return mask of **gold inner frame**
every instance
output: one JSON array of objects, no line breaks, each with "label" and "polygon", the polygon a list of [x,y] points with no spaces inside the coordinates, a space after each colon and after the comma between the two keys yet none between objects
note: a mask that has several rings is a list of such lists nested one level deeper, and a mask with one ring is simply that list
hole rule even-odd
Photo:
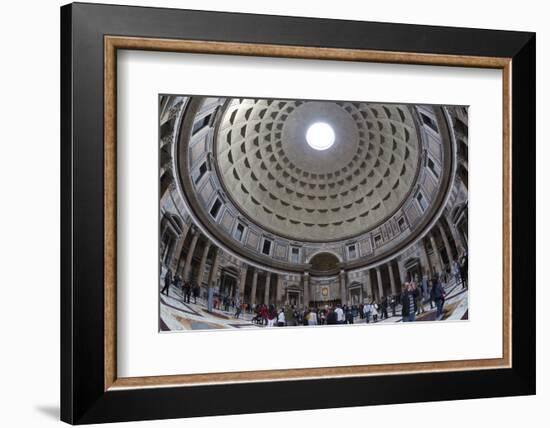
[{"label": "gold inner frame", "polygon": [[[292,380],[319,378],[357,377],[361,376],[506,368],[511,367],[511,329],[512,325],[511,312],[511,226],[512,213],[511,198],[512,175],[511,164],[511,95],[512,59],[508,58],[412,53],[346,49],[258,44],[110,36],[104,36],[104,390],[129,388],[173,386],[188,386],[210,384]],[[117,49],[270,57],[428,65],[502,69],[503,87],[503,289],[503,320],[502,324],[503,346],[501,358],[370,365],[216,373],[118,378],[117,373],[116,331],[117,326],[116,309],[116,177],[116,129]]]}]

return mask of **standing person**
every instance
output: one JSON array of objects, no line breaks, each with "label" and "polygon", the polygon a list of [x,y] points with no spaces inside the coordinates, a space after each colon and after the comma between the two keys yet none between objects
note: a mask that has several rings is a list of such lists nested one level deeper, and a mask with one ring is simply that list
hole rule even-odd
[{"label": "standing person", "polygon": [[255,305],[254,305],[252,310],[253,316],[253,322],[257,324],[262,324],[262,319],[260,313],[260,307]]},{"label": "standing person", "polygon": [[425,310],[423,306],[423,295],[422,290],[418,288],[416,283],[412,283],[412,287],[415,292],[416,303],[417,307],[417,315],[418,315],[425,312]]},{"label": "standing person", "polygon": [[293,306],[294,310],[293,311],[293,315],[295,320],[295,324],[293,324],[297,326],[303,324],[303,313],[299,307],[295,306]]},{"label": "standing person", "polygon": [[[270,305],[268,309],[267,310],[267,326],[270,327],[274,327],[276,321],[278,316],[277,312],[274,306],[275,305]],[[283,316],[284,318],[284,313]]]},{"label": "standing person", "polygon": [[340,324],[344,324],[345,322],[345,315],[343,310],[340,304],[338,304],[335,310],[335,311],[337,318],[337,323]]},{"label": "standing person", "polygon": [[451,273],[455,281],[456,286],[457,285],[462,285],[462,277],[461,277],[459,264],[457,260],[453,260],[452,264]]},{"label": "standing person", "polygon": [[291,326],[295,326],[296,322],[295,311],[293,306],[286,306],[285,311],[285,321],[286,325]]},{"label": "standing person", "polygon": [[[408,285],[408,281],[404,281],[406,282],[402,283],[396,304],[398,304],[402,306],[403,296],[406,294]],[[403,313],[403,307],[401,310],[401,316]]]},{"label": "standing person", "polygon": [[308,325],[312,326],[314,325],[318,325],[318,321],[317,314],[315,310],[310,310],[308,315],[307,317],[308,321]]},{"label": "standing person", "polygon": [[331,306],[329,309],[328,307],[326,318],[326,324],[329,325],[333,325],[337,324],[337,316],[333,308]]},{"label": "standing person", "polygon": [[396,315],[397,298],[396,295],[392,295],[390,298],[390,306],[392,313],[392,317],[395,317]]},{"label": "standing person", "polygon": [[354,320],[353,309],[348,306],[346,306],[345,316],[347,325],[348,324],[353,324],[354,322]]},{"label": "standing person", "polygon": [[270,310],[268,306],[264,304],[262,304],[262,309],[261,309],[263,324],[267,326],[269,326],[269,322]]},{"label": "standing person", "polygon": [[430,309],[433,309],[434,307],[434,302],[432,296],[432,290],[434,282],[434,280],[433,279],[429,279],[428,282],[428,287],[427,289],[428,297],[430,305]]},{"label": "standing person", "polygon": [[370,323],[370,319],[372,311],[372,304],[369,302],[368,302],[363,305],[363,310],[364,316],[366,323]]},{"label": "standing person", "polygon": [[277,317],[277,326],[280,327],[284,327],[285,325],[285,313],[283,308],[281,308]]},{"label": "standing person", "polygon": [[170,268],[168,268],[164,278],[164,286],[161,291],[161,295],[162,293],[163,295],[166,290],[166,295],[169,296],[169,288],[172,282],[172,272]]},{"label": "standing person", "polygon": [[417,300],[416,293],[418,292],[411,283],[405,283],[406,291],[402,295],[402,322],[410,322],[415,321],[415,319],[417,308]]},{"label": "standing person", "polygon": [[375,300],[373,300],[371,304],[371,311],[373,319],[373,323],[376,323],[378,320],[378,310],[379,306]]},{"label": "standing person", "polygon": [[297,311],[297,315],[296,319],[297,321],[297,325],[308,325],[307,318],[307,309],[301,310],[301,309]]},{"label": "standing person", "polygon": [[433,285],[432,290],[432,297],[435,302],[437,310],[436,315],[437,319],[441,319],[443,312],[443,307],[445,299],[445,292],[443,288],[443,287],[439,281],[438,281]]},{"label": "standing person", "polygon": [[200,288],[198,284],[198,283],[194,282],[196,283],[192,283],[192,287],[193,293],[194,302],[196,305],[197,301],[197,297],[199,296],[200,292]]},{"label": "standing person", "polygon": [[234,317],[237,319],[240,317],[241,311],[241,307],[240,305],[236,305],[236,309]]},{"label": "standing person", "polygon": [[326,309],[323,309],[319,311],[320,326],[326,324]]},{"label": "standing person", "polygon": [[381,307],[381,319],[386,319],[388,318],[388,314],[387,310],[388,304],[387,297],[385,296],[383,296],[381,302],[380,309]]},{"label": "standing person", "polygon": [[468,259],[467,252],[465,251],[462,256],[460,262],[460,274],[462,278],[462,287],[463,289],[468,287]]},{"label": "standing person", "polygon": [[402,285],[398,288],[399,292],[396,297],[396,308],[401,305],[401,309],[400,314],[397,314],[397,316],[402,316],[403,309],[402,308],[402,297],[406,292],[406,287],[407,281],[404,282],[400,284]]},{"label": "standing person", "polygon": [[187,281],[184,282],[182,289],[183,289],[184,303],[190,303],[190,298],[192,293],[192,289],[191,282],[187,280]]}]

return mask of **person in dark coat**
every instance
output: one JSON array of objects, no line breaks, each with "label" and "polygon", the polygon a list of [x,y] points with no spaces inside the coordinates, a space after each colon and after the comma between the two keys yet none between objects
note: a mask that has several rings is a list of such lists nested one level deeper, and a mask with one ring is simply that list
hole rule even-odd
[{"label": "person in dark coat", "polygon": [[192,286],[194,302],[196,305],[197,301],[197,297],[199,297],[200,293],[200,285],[199,287],[198,283],[194,282],[194,283]]},{"label": "person in dark coat", "polygon": [[462,287],[463,289],[468,287],[468,258],[467,253],[464,253],[461,258],[459,265],[460,274],[462,278]]},{"label": "person in dark coat", "polygon": [[190,281],[188,280],[187,279],[184,283],[183,287],[184,303],[190,303],[190,299],[192,292],[192,286]]},{"label": "person in dark coat", "polygon": [[328,310],[328,312],[326,318],[326,324],[329,325],[334,325],[338,324],[337,317],[337,316],[332,307]]},{"label": "person in dark coat", "polygon": [[345,306],[345,311],[346,323],[349,324],[353,324],[354,322],[354,318],[352,308],[348,307],[350,306]]},{"label": "person in dark coat", "polygon": [[431,296],[435,303],[437,308],[436,315],[439,319],[442,315],[443,307],[445,299],[445,292],[440,282],[439,281],[435,281],[432,286],[431,291]]},{"label": "person in dark coat", "polygon": [[416,314],[417,310],[417,297],[418,289],[414,288],[411,283],[405,283],[405,291],[401,294],[402,314],[402,322],[410,322],[415,321]]},{"label": "person in dark coat", "polygon": [[380,319],[386,319],[388,318],[388,314],[387,310],[388,306],[388,301],[386,296],[383,296],[381,300],[380,307],[381,314]]},{"label": "person in dark coat", "polygon": [[161,291],[161,294],[164,294],[166,290],[166,295],[169,296],[169,288],[172,282],[172,272],[170,268],[168,268],[164,278],[164,286]]}]

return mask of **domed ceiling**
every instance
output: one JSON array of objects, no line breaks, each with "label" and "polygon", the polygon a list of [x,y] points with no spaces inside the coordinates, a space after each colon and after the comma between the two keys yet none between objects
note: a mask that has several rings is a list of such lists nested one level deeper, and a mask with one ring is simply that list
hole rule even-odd
[{"label": "domed ceiling", "polygon": [[[262,266],[287,272],[315,272],[315,256],[322,253],[335,255],[340,268],[351,269],[376,263],[406,248],[423,234],[438,215],[450,191],[455,165],[455,144],[448,128],[444,110],[436,106],[389,104],[355,102],[188,97],[177,118],[179,130],[173,156],[179,185],[187,210],[203,232],[232,253]],[[308,140],[308,132],[314,124],[321,124],[321,136],[329,139],[316,143]]]},{"label": "domed ceiling", "polygon": [[[227,194],[245,215],[270,232],[299,241],[329,241],[346,239],[369,230],[383,222],[395,212],[411,190],[419,165],[419,142],[412,115],[407,107],[401,106],[338,102],[233,99],[225,108],[215,140],[215,162]],[[315,150],[305,141],[308,127],[317,122],[326,123],[334,130],[335,143],[327,150]]]}]

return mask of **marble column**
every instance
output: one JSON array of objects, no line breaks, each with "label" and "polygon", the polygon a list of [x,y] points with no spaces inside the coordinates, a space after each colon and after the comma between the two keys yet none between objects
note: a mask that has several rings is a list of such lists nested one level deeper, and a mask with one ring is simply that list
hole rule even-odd
[{"label": "marble column", "polygon": [[188,225],[184,224],[182,234],[178,237],[178,241],[174,252],[173,271],[178,273],[181,272],[181,259],[183,248],[183,246],[189,230],[190,229]]},{"label": "marble column", "polygon": [[189,247],[185,262],[183,274],[183,280],[185,281],[190,280],[191,266],[192,261],[196,245],[198,240],[199,234],[198,232],[194,232],[191,243]]},{"label": "marble column", "polygon": [[246,282],[246,278],[248,270],[248,266],[246,263],[242,263],[239,277],[238,290],[238,297],[241,301],[242,302],[244,298],[244,294]]},{"label": "marble column", "polygon": [[374,295],[373,294],[372,284],[370,274],[370,270],[366,270],[364,277],[364,279],[366,287],[366,296],[369,302],[370,302]]},{"label": "marble column", "polygon": [[199,279],[198,284],[202,284],[204,278],[204,274],[207,260],[209,251],[211,246],[211,242],[212,241],[208,240],[205,245],[201,259],[199,267]]},{"label": "marble column", "polygon": [[340,273],[340,279],[339,277],[340,283],[340,292],[342,305],[344,305],[348,303],[348,295],[347,291],[346,282],[347,276],[344,270],[341,270]]},{"label": "marble column", "polygon": [[440,275],[443,271],[443,264],[435,239],[434,234],[432,231],[429,235],[430,242],[433,250],[436,262],[436,267]]},{"label": "marble column", "polygon": [[220,259],[220,250],[216,248],[214,255],[214,257],[211,268],[208,281],[208,287],[211,288],[215,286],[217,277],[217,273],[219,265]]},{"label": "marble column", "polygon": [[304,291],[303,294],[303,303],[305,307],[309,307],[310,295],[309,275],[306,271],[303,276]]},{"label": "marble column", "polygon": [[276,277],[276,302],[277,304],[281,304],[285,302],[282,302],[282,278],[281,274],[277,274]]},{"label": "marble column", "polygon": [[374,269],[376,269],[377,281],[378,290],[379,294],[378,298],[381,299],[384,295],[383,287],[382,282],[381,271],[379,266]]},{"label": "marble column", "polygon": [[[397,261],[401,285],[400,283],[400,288],[406,281],[407,283],[407,272],[405,268],[405,260],[401,258]],[[422,245],[421,241],[418,245]]]},{"label": "marble column", "polygon": [[258,269],[254,268],[252,281],[252,285],[250,297],[250,304],[254,305],[255,303],[256,305],[256,293],[257,289],[258,273]]},{"label": "marble column", "polygon": [[390,279],[391,289],[392,295],[394,295],[394,296],[398,294],[397,291],[394,275],[393,268],[391,260],[387,265],[388,267]]},{"label": "marble column", "polygon": [[443,240],[449,263],[452,266],[453,257],[450,244],[447,237],[444,229],[441,224],[441,223],[438,222],[438,228]]},{"label": "marble column", "polygon": [[424,240],[424,238],[419,241],[420,249],[420,256],[421,262],[423,265],[422,267],[431,278],[434,274],[432,267],[432,265],[428,256]]},{"label": "marble column", "polygon": [[459,255],[463,252],[466,247],[466,244],[465,244],[461,235],[454,226],[449,218],[445,217],[445,219],[450,230],[454,241],[458,251]]},{"label": "marble column", "polygon": [[271,272],[267,272],[266,275],[264,289],[264,303],[265,305],[269,305],[270,290],[271,278]]},{"label": "marble column", "polygon": [[163,237],[165,234],[168,228],[168,223],[167,221],[163,221],[162,223],[162,227],[160,231],[160,237]]}]

